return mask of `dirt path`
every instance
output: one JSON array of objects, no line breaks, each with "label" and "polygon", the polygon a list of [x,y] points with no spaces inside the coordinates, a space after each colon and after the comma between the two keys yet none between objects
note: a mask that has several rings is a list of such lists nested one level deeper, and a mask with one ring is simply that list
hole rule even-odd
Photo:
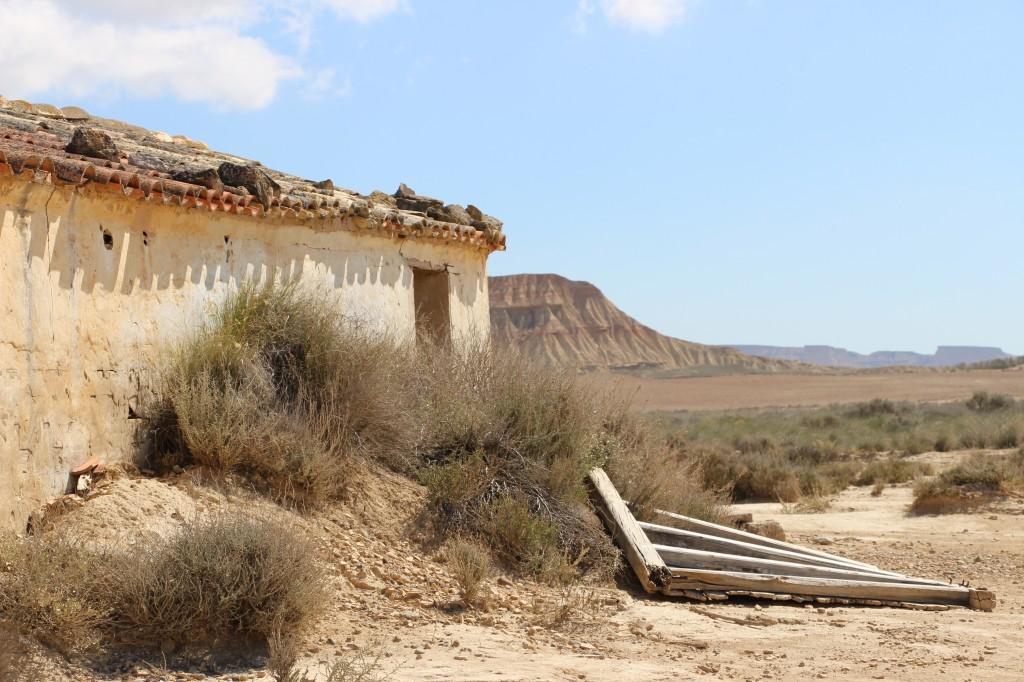
[{"label": "dirt path", "polygon": [[613,375],[593,376],[591,380],[611,383],[624,395],[634,396],[634,406],[644,410],[715,410],[766,407],[813,406],[864,401],[879,398],[902,401],[942,401],[963,399],[980,390],[1008,394],[1024,399],[1024,370],[977,370],[976,371],[816,375],[734,375],[669,379],[652,379]]}]

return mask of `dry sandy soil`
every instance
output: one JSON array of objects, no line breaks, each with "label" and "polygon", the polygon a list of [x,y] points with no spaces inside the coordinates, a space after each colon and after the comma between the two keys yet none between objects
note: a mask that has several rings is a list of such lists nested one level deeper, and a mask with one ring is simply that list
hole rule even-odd
[{"label": "dry sandy soil", "polygon": [[938,401],[961,400],[980,390],[1008,394],[1024,399],[1024,371],[1019,368],[1013,370],[982,370],[947,372],[934,371],[836,374],[757,374],[665,379],[638,378],[625,375],[591,375],[591,380],[610,383],[623,395],[633,396],[633,405],[640,410],[719,410],[767,407],[806,406],[858,402],[879,398],[901,401]]},{"label": "dry sandy soil", "polygon": [[[324,514],[295,520],[317,540],[337,591],[326,617],[306,645],[304,664],[312,671],[339,657],[371,655],[397,680],[550,680],[801,679],[1018,680],[1024,673],[1024,529],[1018,500],[968,516],[910,517],[904,511],[912,496],[909,487],[888,488],[880,497],[870,497],[867,487],[845,491],[826,514],[793,514],[774,504],[743,505],[740,510],[780,521],[795,542],[828,542],[830,551],[918,575],[967,581],[996,590],[1000,605],[991,614],[959,609],[929,612],[882,608],[827,608],[747,603],[701,605],[639,595],[627,580],[571,593],[502,578],[491,581],[489,609],[464,611],[456,606],[456,586],[433,550],[418,538],[416,517],[425,499],[419,486],[391,474],[377,472],[364,478],[357,501]],[[256,513],[287,514],[263,501],[191,485],[187,474],[174,480],[122,479],[109,484],[78,509],[55,521],[57,531],[87,533],[99,539],[132,538],[139,532],[165,533],[190,515],[212,513],[240,504]],[[167,679],[270,680],[259,664],[219,668],[214,675],[200,664],[170,673],[152,658],[123,661],[119,669],[99,673],[51,660],[45,677],[52,679]],[[920,455],[942,467],[954,462],[962,453]]]}]

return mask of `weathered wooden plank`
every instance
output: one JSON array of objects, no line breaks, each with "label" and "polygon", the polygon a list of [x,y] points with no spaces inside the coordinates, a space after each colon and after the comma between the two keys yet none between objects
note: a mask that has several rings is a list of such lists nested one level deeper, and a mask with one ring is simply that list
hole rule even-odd
[{"label": "weathered wooden plank", "polygon": [[885,582],[924,584],[935,584],[930,582],[921,583],[902,576],[893,576],[847,568],[836,568],[769,559],[755,558],[730,554],[659,545],[653,545],[666,564],[674,568],[692,568],[727,571],[746,571],[754,573],[809,577],[814,577]]},{"label": "weathered wooden plank", "polygon": [[721,525],[657,509],[656,513],[672,520],[676,526],[682,529],[714,536],[805,554],[816,557],[842,561],[876,571],[881,570],[877,566],[789,543],[769,538]]},{"label": "weathered wooden plank", "polygon": [[[911,579],[898,573],[880,569],[871,570],[856,562],[815,556],[803,553],[761,545],[650,523],[640,522],[640,526],[655,544],[681,548],[703,550],[756,558],[773,559],[798,563],[874,573],[904,579]],[[920,580],[925,583],[936,581]]]},{"label": "weathered wooden plank", "polygon": [[590,472],[589,477],[596,493],[598,510],[622,550],[645,590],[653,593],[668,585],[671,578],[671,571],[639,525],[604,471],[599,467]]},{"label": "weathered wooden plank", "polygon": [[670,589],[771,592],[793,595],[803,595],[815,597],[822,603],[828,603],[834,599],[866,599],[898,603],[903,602],[959,605],[970,606],[972,589],[956,585],[943,586],[893,583],[862,580],[849,580],[814,577],[806,577],[695,569],[673,568],[672,572],[674,577]]}]

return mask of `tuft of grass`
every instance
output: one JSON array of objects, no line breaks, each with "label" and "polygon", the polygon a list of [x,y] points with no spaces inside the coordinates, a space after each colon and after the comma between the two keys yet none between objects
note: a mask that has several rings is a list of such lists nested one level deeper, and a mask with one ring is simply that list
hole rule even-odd
[{"label": "tuft of grass", "polygon": [[404,381],[408,355],[385,334],[354,321],[341,318],[331,297],[290,285],[248,283],[227,298],[209,322],[174,347],[158,381],[156,394],[148,407],[143,451],[139,454],[144,467],[158,469],[175,464],[196,464],[221,472],[240,472],[260,489],[298,506],[317,506],[342,495],[350,481],[355,457],[374,455],[383,459],[406,456],[414,445],[416,425],[410,407],[412,399]]},{"label": "tuft of grass", "polygon": [[311,671],[307,668],[299,669],[298,664],[300,648],[296,638],[283,636],[274,636],[269,643],[268,669],[275,682],[305,682],[311,679],[320,679],[326,682],[385,682],[393,678],[399,666],[388,667],[384,665],[384,660],[388,654],[383,646],[378,643],[368,648],[342,652],[330,663],[322,663]]},{"label": "tuft of grass", "polygon": [[879,480],[881,481],[876,482],[872,488],[871,495],[874,497],[878,497],[882,495],[886,487],[886,482]]},{"label": "tuft of grass", "polygon": [[264,642],[274,633],[299,633],[316,618],[324,601],[324,577],[313,559],[313,546],[291,527],[240,516],[224,516],[188,524],[167,540],[142,538],[132,549],[79,547],[59,538],[34,538],[5,544],[6,571],[0,575],[0,612],[23,630],[65,654],[96,654],[111,644],[175,650],[182,645],[210,648],[247,641]]},{"label": "tuft of grass", "polygon": [[563,587],[554,598],[544,595],[536,597],[531,605],[532,621],[534,625],[548,629],[569,633],[581,631],[596,622],[600,609],[598,597],[592,589],[578,585]]},{"label": "tuft of grass", "polygon": [[932,478],[919,482],[914,488],[914,499],[910,509],[913,514],[936,514],[968,511],[984,505],[996,498],[1024,487],[1024,454],[1019,453],[1009,456],[986,455],[974,453],[964,461]]},{"label": "tuft of grass", "polygon": [[490,555],[487,549],[474,541],[463,538],[455,538],[448,543],[444,550],[444,556],[449,569],[459,586],[462,600],[468,606],[478,605],[480,599],[482,586],[493,570]]},{"label": "tuft of grass", "polygon": [[783,504],[782,509],[783,513],[794,514],[803,514],[824,513],[830,510],[832,505],[832,499],[824,495],[809,495],[792,504]]}]

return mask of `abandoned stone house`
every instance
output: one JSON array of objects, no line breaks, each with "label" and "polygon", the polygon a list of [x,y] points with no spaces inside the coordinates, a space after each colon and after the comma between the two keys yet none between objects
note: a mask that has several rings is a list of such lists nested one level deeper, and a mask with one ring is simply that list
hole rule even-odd
[{"label": "abandoned stone house", "polygon": [[0,527],[22,528],[31,511],[66,488],[69,468],[93,455],[111,463],[130,455],[134,430],[131,415],[163,347],[198,322],[233,288],[243,281],[301,281],[330,292],[343,314],[410,340],[425,329],[457,343],[489,333],[486,258],[506,244],[500,222],[471,206],[446,205],[402,186],[392,195],[376,192],[368,196],[267,169],[255,162],[213,151],[196,141],[92,116],[80,109],[0,99]]}]

